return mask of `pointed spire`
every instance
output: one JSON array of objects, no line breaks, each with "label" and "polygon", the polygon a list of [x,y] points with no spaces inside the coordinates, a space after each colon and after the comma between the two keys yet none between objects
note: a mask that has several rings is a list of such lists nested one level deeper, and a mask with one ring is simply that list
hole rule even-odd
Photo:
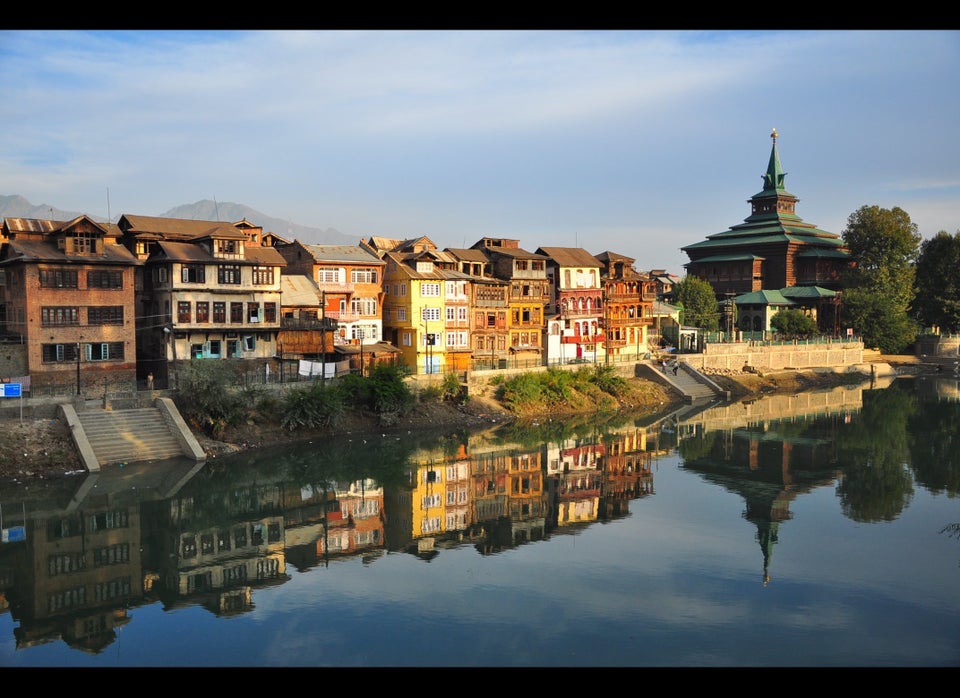
[{"label": "pointed spire", "polygon": [[774,193],[779,190],[784,190],[785,173],[782,171],[776,142],[779,135],[774,127],[771,134],[771,138],[773,142],[770,158],[767,170],[763,178],[764,184],[763,193]]}]

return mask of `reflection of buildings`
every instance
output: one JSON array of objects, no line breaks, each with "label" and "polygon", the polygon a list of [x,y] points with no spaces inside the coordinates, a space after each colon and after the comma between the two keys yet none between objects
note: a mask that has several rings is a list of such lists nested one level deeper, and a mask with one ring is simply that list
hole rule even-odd
[{"label": "reflection of buildings", "polygon": [[143,545],[143,531],[147,523],[143,510],[146,502],[175,493],[201,466],[193,461],[179,460],[162,464],[134,465],[124,470],[114,469],[44,483],[44,488],[20,488],[2,493],[0,504],[4,532],[17,531],[16,541],[0,544],[0,577],[11,615],[20,625],[15,631],[18,649],[61,639],[75,649],[98,653],[115,641],[117,631],[129,621],[128,609],[154,600],[148,548]]},{"label": "reflection of buildings", "polygon": [[284,520],[282,510],[282,487],[275,483],[238,484],[233,488],[195,490],[183,493],[150,507],[154,525],[152,540],[155,550],[159,587],[158,591],[167,606],[200,602],[216,614],[241,612],[251,609],[251,587],[269,585],[286,581],[284,549]]},{"label": "reflection of buildings", "polygon": [[773,550],[778,538],[780,524],[792,517],[788,506],[797,495],[834,482],[837,457],[836,451],[835,426],[846,418],[846,414],[839,413],[813,420],[795,422],[789,419],[780,422],[768,421],[761,425],[750,425],[734,429],[706,432],[683,441],[680,448],[684,469],[699,473],[703,478],[743,497],[747,505],[743,516],[757,527],[756,537],[763,556],[763,582],[768,583]]},{"label": "reflection of buildings", "polygon": [[551,479],[552,496],[554,507],[552,522],[557,527],[597,520],[599,513],[599,502],[602,491],[603,477],[601,470],[601,462],[605,447],[593,436],[589,438],[574,437],[563,441],[556,445],[548,444],[546,448],[547,466],[547,476]]},{"label": "reflection of buildings", "polygon": [[438,451],[418,453],[413,457],[407,487],[390,489],[386,496],[388,549],[414,552],[427,560],[436,555],[438,547],[473,542],[481,552],[492,552],[543,538],[545,531],[545,509],[542,449],[486,444],[482,438],[477,438],[475,452],[468,452],[468,444],[460,443],[454,453]]},{"label": "reflection of buildings", "polygon": [[653,479],[651,468],[656,453],[648,448],[648,432],[646,427],[631,426],[609,432],[604,437],[603,476],[603,492],[600,503],[600,519],[613,519],[625,516],[629,513],[629,504],[631,500],[654,494]]}]

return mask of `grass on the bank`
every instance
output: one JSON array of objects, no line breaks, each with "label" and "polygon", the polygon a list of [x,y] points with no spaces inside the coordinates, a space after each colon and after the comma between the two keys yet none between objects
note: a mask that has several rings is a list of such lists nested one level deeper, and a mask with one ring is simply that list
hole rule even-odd
[{"label": "grass on the bank", "polygon": [[251,419],[268,420],[289,431],[335,426],[352,410],[366,410],[375,413],[384,425],[404,415],[420,400],[462,400],[466,396],[456,374],[448,374],[439,385],[426,389],[416,396],[405,379],[410,373],[404,366],[384,363],[376,364],[367,376],[350,374],[329,382],[321,380],[295,386],[280,395],[259,386],[235,387],[242,384],[243,365],[228,360],[190,362],[180,373],[176,404],[185,420],[206,436],[219,439],[227,428],[237,426]]},{"label": "grass on the bank", "polygon": [[617,398],[628,391],[628,381],[616,374],[614,367],[602,365],[580,367],[576,372],[550,367],[545,371],[519,374],[509,378],[501,376],[493,379],[497,385],[497,398],[515,412],[521,414],[538,408],[551,409],[574,407],[581,403],[588,404],[598,410],[616,406]]}]

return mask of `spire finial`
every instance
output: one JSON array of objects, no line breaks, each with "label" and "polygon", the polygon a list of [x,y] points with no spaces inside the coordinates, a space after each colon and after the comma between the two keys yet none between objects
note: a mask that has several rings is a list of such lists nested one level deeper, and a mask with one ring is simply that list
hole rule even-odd
[{"label": "spire finial", "polygon": [[778,134],[776,128],[774,127],[771,134],[771,137],[775,144]]}]

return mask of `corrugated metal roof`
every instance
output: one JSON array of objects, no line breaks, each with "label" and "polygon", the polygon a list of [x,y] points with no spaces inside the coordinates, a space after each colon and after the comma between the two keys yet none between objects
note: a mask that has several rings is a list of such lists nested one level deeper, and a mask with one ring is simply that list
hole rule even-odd
[{"label": "corrugated metal roof", "polygon": [[380,266],[384,266],[385,262],[375,254],[359,245],[339,245],[305,244],[304,249],[310,253],[317,262],[345,262]]},{"label": "corrugated metal roof", "polygon": [[310,277],[303,275],[291,275],[283,274],[280,278],[282,304],[289,307],[319,307],[322,301],[322,293]]}]

